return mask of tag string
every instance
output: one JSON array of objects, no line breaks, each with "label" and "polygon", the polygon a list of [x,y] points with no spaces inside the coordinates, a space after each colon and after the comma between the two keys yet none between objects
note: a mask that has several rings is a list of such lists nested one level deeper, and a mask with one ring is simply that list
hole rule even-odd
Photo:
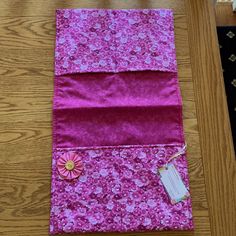
[{"label": "tag string", "polygon": [[178,152],[174,154],[170,157],[165,165],[166,168],[168,164],[175,159],[179,157],[186,152],[187,147],[187,143],[185,143],[181,150],[178,151]]}]

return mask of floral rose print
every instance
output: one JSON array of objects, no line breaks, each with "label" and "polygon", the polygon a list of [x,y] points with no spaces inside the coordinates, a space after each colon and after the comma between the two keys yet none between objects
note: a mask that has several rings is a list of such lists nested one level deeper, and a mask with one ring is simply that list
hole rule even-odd
[{"label": "floral rose print", "polygon": [[[158,174],[157,170],[167,163],[168,159],[182,148],[182,145],[141,145],[127,146],[53,149],[52,173],[50,227],[50,234],[66,233],[113,232],[145,231],[154,230],[193,230],[193,225],[191,205],[191,199],[188,198],[174,205],[170,201]],[[169,72],[177,72],[174,41],[173,12],[167,9],[121,10],[68,9],[64,10],[57,10],[57,23],[55,58],[55,76],[73,73],[100,72],[113,72],[151,70]],[[172,161],[179,172],[188,191],[189,185],[186,156],[184,155]]]},{"label": "floral rose print", "polygon": [[74,9],[57,10],[57,26],[56,39],[55,62],[55,71],[56,75],[60,75],[69,73],[88,72],[115,72],[128,71],[151,70],[156,70],[173,72],[177,71],[174,40],[173,15],[172,11],[167,9],[133,10],[108,10],[82,9],[78,10]]},{"label": "floral rose print", "polygon": [[[157,173],[157,169],[166,164],[170,157],[182,149],[182,146],[168,146],[153,145],[149,146],[127,146],[105,147],[91,148],[57,149],[53,151],[52,182],[52,202],[50,222],[50,233],[77,232],[119,232],[157,230],[189,230],[193,229],[193,225],[191,205],[191,198],[186,199],[174,205],[170,201],[169,197],[164,188]],[[61,173],[58,170],[58,163],[64,164],[69,160],[78,161],[83,164],[83,170],[80,174],[80,177],[68,180],[61,177]],[[172,161],[179,172],[189,191],[189,185],[186,156],[185,154]]]},{"label": "floral rose print", "polygon": [[73,152],[65,152],[57,161],[57,166],[59,174],[62,178],[69,180],[79,177],[82,172],[83,168],[83,165],[80,156]]}]

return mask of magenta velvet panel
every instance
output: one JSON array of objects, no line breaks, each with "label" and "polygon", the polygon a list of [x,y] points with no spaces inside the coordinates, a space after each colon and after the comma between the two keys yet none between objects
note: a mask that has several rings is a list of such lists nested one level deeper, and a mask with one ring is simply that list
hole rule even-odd
[{"label": "magenta velvet panel", "polygon": [[182,125],[182,107],[176,73],[171,73],[146,71],[144,72],[102,73],[88,73],[62,76],[56,77],[56,83],[54,103],[54,147],[61,147],[96,146],[139,144],[157,144],[175,143],[179,144],[184,143]]}]

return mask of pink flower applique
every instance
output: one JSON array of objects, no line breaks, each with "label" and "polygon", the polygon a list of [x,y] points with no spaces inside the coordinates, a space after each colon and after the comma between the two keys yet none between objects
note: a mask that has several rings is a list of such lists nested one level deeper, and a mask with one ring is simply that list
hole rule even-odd
[{"label": "pink flower applique", "polygon": [[58,159],[57,164],[57,168],[61,177],[69,180],[74,179],[80,176],[83,170],[83,164],[80,156],[77,154],[73,152],[66,152]]}]

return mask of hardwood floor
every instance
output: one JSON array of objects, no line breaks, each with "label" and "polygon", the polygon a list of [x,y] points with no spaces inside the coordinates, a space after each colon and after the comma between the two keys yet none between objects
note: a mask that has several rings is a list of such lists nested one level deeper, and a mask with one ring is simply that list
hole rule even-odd
[{"label": "hardwood floor", "polygon": [[[194,6],[189,3],[187,10],[190,27],[189,30],[190,50],[196,103],[197,115],[199,127],[200,139],[204,170],[211,225],[211,229],[212,235],[234,235],[236,231],[236,191],[236,182],[235,175],[236,171],[235,160],[227,107],[221,68],[220,57],[215,22],[214,10],[210,2],[204,1],[195,1]],[[207,22],[204,18],[206,13],[209,17]]]},{"label": "hardwood floor", "polygon": [[195,227],[195,232],[159,232],[120,234],[121,235],[161,235],[234,236],[236,231],[236,169],[224,90],[215,27],[215,22],[212,1],[170,0],[154,0],[144,1],[137,0],[115,1],[69,0],[65,1],[57,0],[46,1],[42,0],[35,1],[29,0],[0,0],[0,47],[1,51],[0,58],[0,192],[0,235],[9,236],[41,236],[48,235],[50,200],[51,154],[51,116],[53,88],[53,74],[55,27],[55,9],[60,8],[172,8],[175,13],[175,24],[176,46],[180,85],[183,99],[185,133],[188,144],[188,156],[190,181]]},{"label": "hardwood floor", "polygon": [[233,12],[232,7],[232,3],[217,3],[215,7],[216,25],[219,26],[236,26],[236,12]]}]

